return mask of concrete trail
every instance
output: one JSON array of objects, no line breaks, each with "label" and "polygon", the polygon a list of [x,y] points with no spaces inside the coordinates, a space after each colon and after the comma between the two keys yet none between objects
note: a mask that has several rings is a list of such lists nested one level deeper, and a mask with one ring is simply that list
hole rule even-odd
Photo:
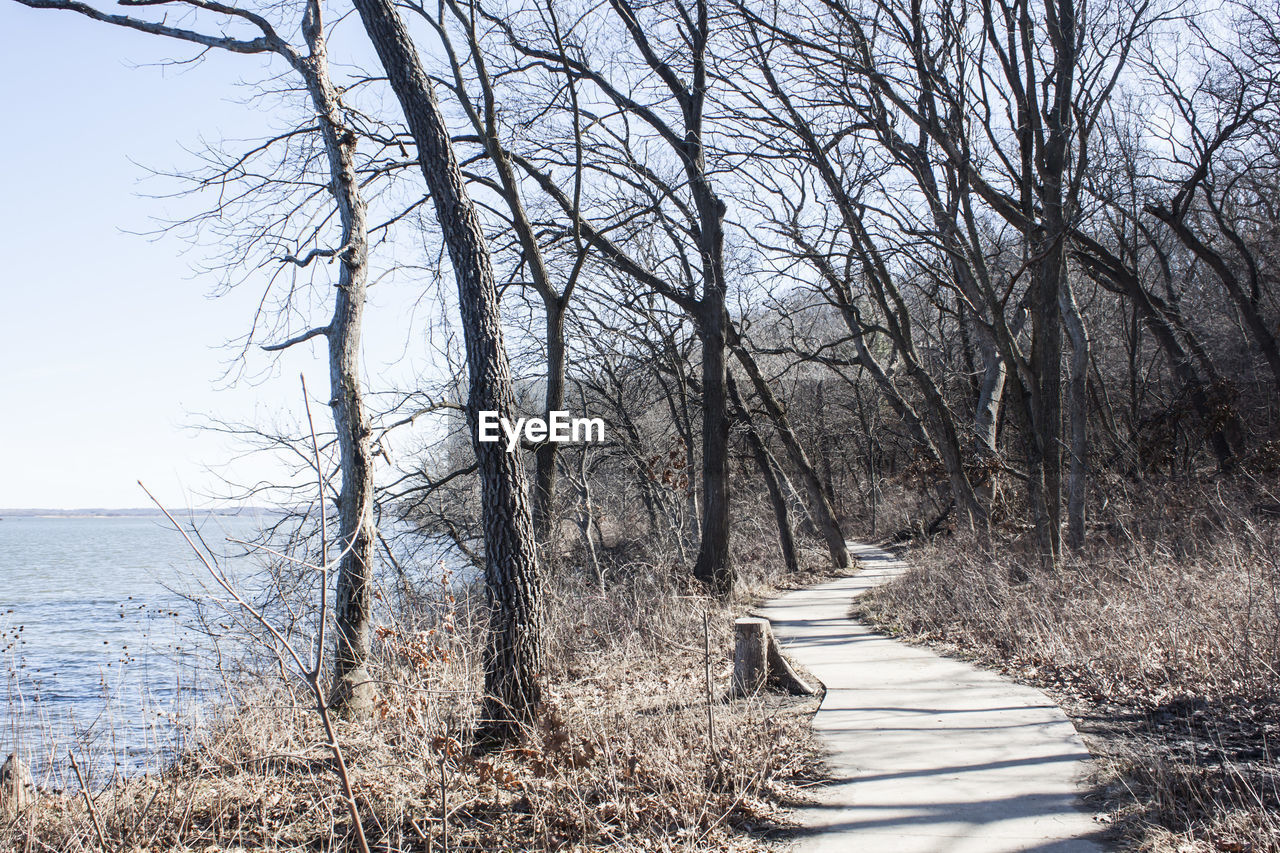
[{"label": "concrete trail", "polygon": [[827,691],[813,726],[828,748],[832,782],[823,788],[819,805],[802,808],[797,816],[804,827],[794,849],[808,853],[844,851],[851,853],[1100,853],[1097,824],[1080,808],[1078,787],[1090,757],[1070,721],[1045,694],[970,665],[886,637],[848,618],[852,598],[906,570],[906,565],[880,549],[851,543],[851,550],[864,567],[860,573],[787,594],[761,608],[788,654],[824,682]]}]

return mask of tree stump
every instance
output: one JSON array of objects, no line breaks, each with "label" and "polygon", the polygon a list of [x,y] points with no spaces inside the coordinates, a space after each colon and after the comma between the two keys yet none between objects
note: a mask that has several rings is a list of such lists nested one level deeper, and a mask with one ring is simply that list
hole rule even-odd
[{"label": "tree stump", "polygon": [[768,672],[768,648],[771,635],[770,623],[766,619],[754,617],[743,617],[735,620],[735,641],[734,664],[732,690],[735,696],[753,695],[765,686]]},{"label": "tree stump", "polygon": [[818,690],[804,680],[794,669],[786,659],[767,619],[760,617],[745,617],[735,620],[735,644],[732,695],[739,697],[752,695],[767,687],[798,695],[814,695]]},{"label": "tree stump", "polygon": [[0,817],[6,820],[11,819],[36,800],[37,792],[30,770],[15,754],[10,754],[0,768]]}]

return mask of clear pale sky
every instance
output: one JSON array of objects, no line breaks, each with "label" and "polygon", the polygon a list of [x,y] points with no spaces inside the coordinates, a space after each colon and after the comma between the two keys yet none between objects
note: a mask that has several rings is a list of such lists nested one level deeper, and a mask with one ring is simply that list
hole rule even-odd
[{"label": "clear pale sky", "polygon": [[[299,410],[298,372],[306,371],[313,398],[323,400],[328,385],[321,344],[307,345],[287,354],[264,381],[230,386],[218,381],[232,353],[221,344],[246,330],[255,294],[252,289],[214,300],[207,297],[217,281],[191,272],[202,256],[175,235],[152,239],[125,232],[152,230],[154,217],[177,216],[185,203],[144,197],[165,188],[146,179],[146,166],[162,169],[192,164],[201,139],[262,137],[269,121],[240,102],[246,94],[234,81],[262,78],[263,58],[214,54],[185,72],[145,65],[195,53],[184,45],[87,21],[71,13],[33,10],[0,0],[0,87],[4,96],[4,130],[0,135],[0,249],[3,253],[0,318],[0,507],[131,507],[148,505],[135,481],[141,479],[168,505],[200,505],[222,488],[207,468],[225,463],[236,451],[226,438],[189,429],[203,414],[266,423]],[[231,469],[242,480],[272,473],[264,461],[249,461]]]}]

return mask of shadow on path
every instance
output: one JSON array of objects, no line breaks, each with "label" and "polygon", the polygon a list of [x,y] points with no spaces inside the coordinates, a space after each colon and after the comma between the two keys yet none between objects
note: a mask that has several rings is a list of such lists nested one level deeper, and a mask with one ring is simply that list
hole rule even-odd
[{"label": "shadow on path", "polygon": [[797,810],[802,829],[794,835],[797,852],[856,851],[895,853],[1100,853],[1098,825],[1080,808],[1078,787],[1090,757],[1065,714],[1040,691],[1012,683],[988,671],[893,640],[847,618],[853,598],[903,572],[907,566],[885,551],[851,543],[851,550],[865,568],[857,574],[792,592],[760,608],[789,654],[828,688],[812,725],[828,749],[831,780],[821,789],[820,802]]}]

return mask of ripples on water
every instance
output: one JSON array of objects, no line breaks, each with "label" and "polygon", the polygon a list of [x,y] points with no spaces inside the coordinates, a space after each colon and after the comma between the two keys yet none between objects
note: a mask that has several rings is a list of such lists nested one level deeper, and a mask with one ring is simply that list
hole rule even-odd
[{"label": "ripples on water", "polygon": [[[179,747],[180,730],[170,722],[200,691],[197,649],[202,636],[189,627],[193,606],[180,592],[196,590],[206,574],[183,540],[160,518],[48,518],[6,517],[0,524],[0,645],[6,673],[3,709],[0,713],[0,760],[16,748],[33,765],[39,785],[68,787],[64,763],[68,749],[76,749],[96,778],[157,767]],[[252,536],[258,522],[244,517],[210,517],[199,522],[211,541]]]}]

